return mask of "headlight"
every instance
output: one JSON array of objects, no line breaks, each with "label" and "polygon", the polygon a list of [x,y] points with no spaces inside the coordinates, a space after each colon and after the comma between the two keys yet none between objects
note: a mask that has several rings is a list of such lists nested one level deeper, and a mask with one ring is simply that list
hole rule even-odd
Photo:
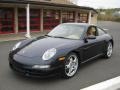
[{"label": "headlight", "polygon": [[14,50],[18,48],[20,46],[21,42],[18,42],[13,48],[12,50]]},{"label": "headlight", "polygon": [[54,48],[48,50],[43,54],[42,59],[44,60],[48,60],[53,57],[56,53],[56,49]]}]

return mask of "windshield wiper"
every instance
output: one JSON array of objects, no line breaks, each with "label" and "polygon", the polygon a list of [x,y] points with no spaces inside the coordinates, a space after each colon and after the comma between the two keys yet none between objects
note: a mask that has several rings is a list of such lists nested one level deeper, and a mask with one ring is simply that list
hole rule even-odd
[{"label": "windshield wiper", "polygon": [[43,35],[45,36],[57,38],[64,38],[66,37],[56,36],[52,36],[45,34],[47,35]]},{"label": "windshield wiper", "polygon": [[58,36],[54,36],[54,38],[58,38],[69,39],[69,38]]},{"label": "windshield wiper", "polygon": [[56,36],[44,35],[48,37],[58,38],[69,39],[71,38],[68,38],[60,36]]},{"label": "windshield wiper", "polygon": [[51,36],[47,34],[43,36],[52,37],[54,36]]}]

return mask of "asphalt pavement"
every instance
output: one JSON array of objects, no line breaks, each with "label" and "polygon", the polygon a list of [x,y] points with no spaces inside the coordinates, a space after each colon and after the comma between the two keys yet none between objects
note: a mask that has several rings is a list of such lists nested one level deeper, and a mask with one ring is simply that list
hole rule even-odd
[{"label": "asphalt pavement", "polygon": [[104,28],[109,29],[109,31],[108,32],[112,34],[114,38],[115,45],[114,46],[113,56],[109,59],[100,58],[86,63],[82,65],[81,66],[78,72],[73,78],[69,79],[63,79],[59,77],[54,77],[43,79],[29,78],[20,76],[15,74],[9,67],[8,58],[8,54],[10,50],[11,48],[12,50],[13,45],[19,41],[14,41],[0,42],[0,90],[79,90],[82,88],[84,88],[97,83],[110,79],[115,77],[120,76],[120,23],[112,22],[99,22],[98,25],[103,27]]}]

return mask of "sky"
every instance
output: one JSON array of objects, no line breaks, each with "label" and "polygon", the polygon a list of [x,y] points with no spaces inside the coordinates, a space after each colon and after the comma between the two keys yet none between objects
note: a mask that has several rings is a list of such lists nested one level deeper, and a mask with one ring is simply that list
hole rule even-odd
[{"label": "sky", "polygon": [[87,6],[95,8],[120,8],[120,0],[70,0],[80,6]]}]

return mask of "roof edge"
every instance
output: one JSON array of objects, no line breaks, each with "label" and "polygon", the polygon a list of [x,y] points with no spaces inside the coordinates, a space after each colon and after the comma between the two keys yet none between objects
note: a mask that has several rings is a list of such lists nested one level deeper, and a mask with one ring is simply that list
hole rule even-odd
[{"label": "roof edge", "polygon": [[93,9],[95,8],[89,7],[80,6],[73,4],[74,5],[66,4],[61,4],[48,2],[43,2],[33,1],[19,0],[10,0],[12,1],[8,0],[0,0],[0,3],[13,3],[26,4],[31,4],[42,5],[55,6],[64,7],[75,8],[80,9],[78,8],[82,9],[91,10],[95,12],[96,13],[98,13],[97,10]]}]

